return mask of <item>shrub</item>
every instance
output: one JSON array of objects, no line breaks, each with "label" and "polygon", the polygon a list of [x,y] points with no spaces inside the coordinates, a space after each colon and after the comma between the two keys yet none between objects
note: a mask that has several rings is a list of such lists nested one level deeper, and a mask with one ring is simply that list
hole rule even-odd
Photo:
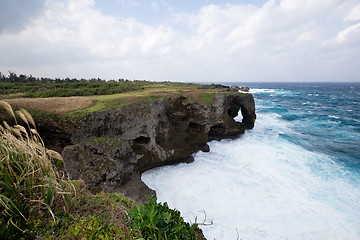
[{"label": "shrub", "polygon": [[194,240],[196,239],[195,235],[190,226],[188,222],[187,224],[181,216],[179,210],[170,209],[166,203],[156,203],[156,199],[151,198],[148,203],[145,203],[139,206],[135,206],[129,213],[130,220],[130,224],[135,228],[139,228],[141,232],[145,239],[152,239],[157,240],[166,239],[173,240],[177,239],[186,240]]}]

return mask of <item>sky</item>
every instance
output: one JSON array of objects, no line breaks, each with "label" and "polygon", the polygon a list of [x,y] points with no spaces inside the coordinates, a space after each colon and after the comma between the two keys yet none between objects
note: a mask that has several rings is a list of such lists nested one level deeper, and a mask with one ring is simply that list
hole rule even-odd
[{"label": "sky", "polygon": [[158,81],[209,82],[302,82],[317,81],[360,82],[360,0],[182,0],[0,0],[0,72],[6,75],[11,72],[39,77],[68,78],[139,79]]}]

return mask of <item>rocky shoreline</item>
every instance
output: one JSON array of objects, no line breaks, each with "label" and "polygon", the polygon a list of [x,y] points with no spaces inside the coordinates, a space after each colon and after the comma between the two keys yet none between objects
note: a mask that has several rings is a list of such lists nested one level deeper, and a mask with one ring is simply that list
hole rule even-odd
[{"label": "rocky shoreline", "polygon": [[[176,94],[168,97],[156,99],[148,103],[139,103],[110,111],[90,113],[69,127],[64,128],[57,126],[57,128],[46,126],[47,123],[40,123],[40,130],[45,139],[52,139],[47,145],[51,148],[61,151],[69,174],[72,179],[83,179],[89,189],[95,191],[104,190],[112,192],[120,192],[138,201],[146,201],[146,196],[155,194],[141,180],[141,172],[160,166],[193,161],[193,154],[199,150],[206,151],[210,150],[207,142],[212,139],[219,139],[233,137],[243,133],[247,129],[253,128],[256,116],[254,100],[252,94],[238,92],[237,90],[223,85],[224,91],[215,92],[212,101],[207,103],[190,101],[186,96]],[[233,119],[240,113],[243,118],[241,122],[237,122]]]}]

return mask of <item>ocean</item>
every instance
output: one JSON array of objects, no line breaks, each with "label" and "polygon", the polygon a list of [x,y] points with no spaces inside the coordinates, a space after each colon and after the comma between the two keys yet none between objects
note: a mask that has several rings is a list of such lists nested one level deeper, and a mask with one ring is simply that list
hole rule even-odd
[{"label": "ocean", "polygon": [[151,188],[155,190],[159,202],[167,202],[170,207],[178,209],[187,222],[198,222],[207,239],[228,240],[284,239],[331,240],[347,239],[352,240],[360,239],[360,83],[227,83],[226,85],[249,86],[255,98],[257,118],[253,129],[235,139],[209,142],[211,151],[207,153],[199,152],[195,154],[195,161],[190,164],[181,164],[153,169],[143,173],[142,180]]}]

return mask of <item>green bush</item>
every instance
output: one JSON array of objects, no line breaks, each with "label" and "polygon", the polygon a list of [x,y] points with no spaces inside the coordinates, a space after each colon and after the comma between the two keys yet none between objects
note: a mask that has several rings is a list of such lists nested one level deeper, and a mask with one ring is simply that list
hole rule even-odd
[{"label": "green bush", "polygon": [[191,228],[190,224],[185,222],[181,216],[179,211],[169,208],[166,202],[162,204],[163,203],[156,203],[156,199],[149,199],[149,202],[135,207],[129,212],[130,224],[135,228],[139,228],[142,234],[145,239],[152,239],[157,240],[166,239],[173,240],[177,239],[186,240],[195,240],[196,238],[194,233]]}]

